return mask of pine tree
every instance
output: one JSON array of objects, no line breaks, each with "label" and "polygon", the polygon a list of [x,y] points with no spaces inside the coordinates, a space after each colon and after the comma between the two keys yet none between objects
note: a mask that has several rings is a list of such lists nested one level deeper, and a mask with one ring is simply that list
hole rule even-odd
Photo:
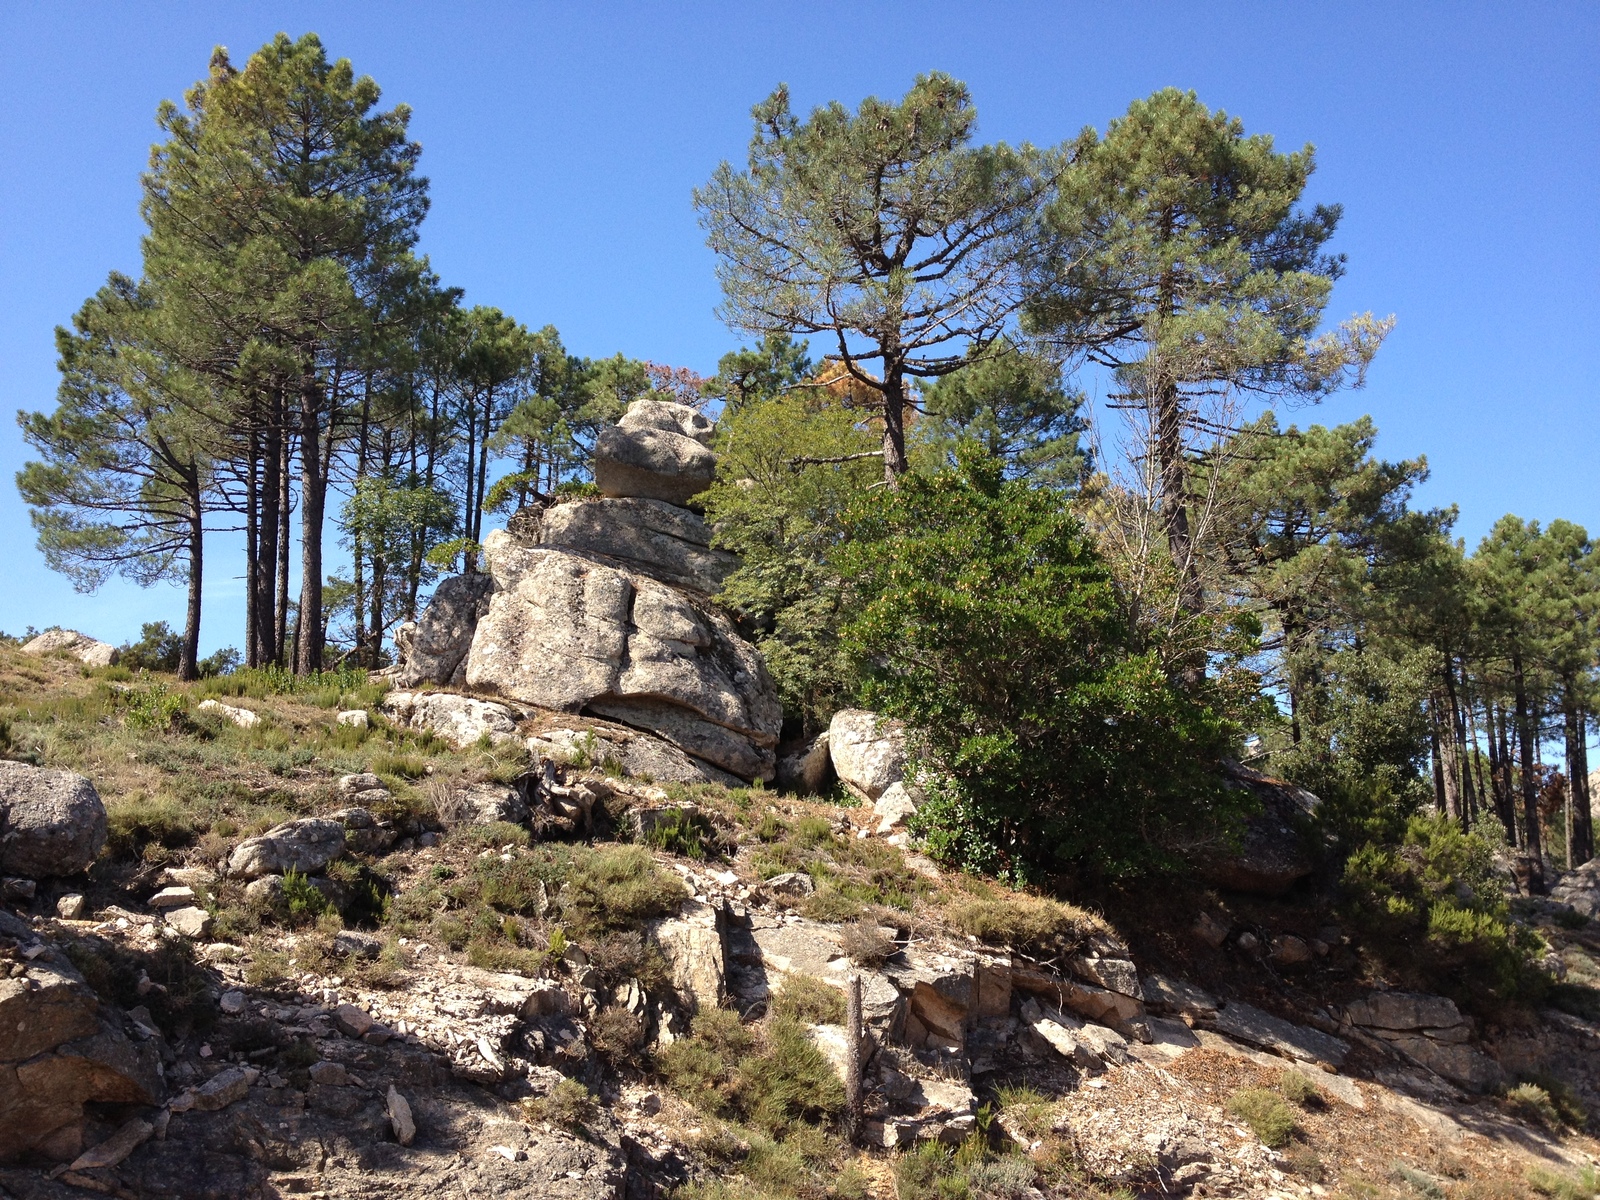
[{"label": "pine tree", "polygon": [[70,577],[78,590],[92,591],[113,574],[122,574],[145,586],[167,579],[184,579],[187,590],[186,620],[177,668],[180,679],[197,678],[205,521],[214,486],[213,466],[193,410],[206,401],[205,381],[162,362],[145,341],[155,304],[150,295],[127,277],[115,276],[75,314],[73,328],[56,330],[61,382],[55,411],[18,414],[24,438],[44,459],[28,462],[16,477],[48,565]]},{"label": "pine tree", "polygon": [[167,139],[155,147],[145,183],[146,274],[161,287],[185,361],[224,380],[240,410],[239,425],[254,423],[271,444],[267,458],[285,469],[292,434],[300,459],[301,573],[296,668],[305,672],[321,667],[323,518],[351,372],[371,342],[374,308],[413,243],[426,208],[426,180],[414,173],[420,147],[406,139],[407,107],[378,112],[379,89],[369,77],[356,77],[348,60],[330,61],[315,34],[293,41],[281,34],[236,70],[220,48],[213,56],[209,77],[188,92],[185,109],[164,103],[157,118]]},{"label": "pine tree", "polygon": [[734,329],[757,335],[822,335],[845,372],[876,397],[885,477],[891,483],[906,470],[905,415],[914,381],[948,375],[979,355],[1005,332],[1024,300],[1024,249],[1054,173],[1054,158],[1026,146],[972,146],[976,115],[965,85],[941,73],[922,75],[899,104],[868,97],[854,114],[837,102],[817,109],[803,123],[792,113],[786,85],[753,109],[755,127],[744,172],[724,162],[695,197],[723,290],[722,318]]},{"label": "pine tree", "polygon": [[1193,497],[1187,462],[1194,438],[1231,433],[1231,408],[1215,399],[1237,391],[1315,400],[1348,383],[1359,385],[1390,324],[1367,315],[1320,336],[1316,331],[1344,260],[1323,252],[1341,217],[1338,206],[1297,207],[1315,163],[1311,148],[1279,154],[1269,135],[1246,136],[1239,120],[1210,111],[1191,94],[1168,88],[1134,104],[1100,136],[1088,128],[1068,149],[1072,162],[1048,211],[1049,237],[1029,310],[1029,327],[1062,353],[1082,355],[1117,372],[1123,403],[1145,414],[1149,444],[1133,451],[1153,457],[1167,549],[1176,568],[1182,609],[1194,614],[1202,610],[1200,558],[1191,517]]}]

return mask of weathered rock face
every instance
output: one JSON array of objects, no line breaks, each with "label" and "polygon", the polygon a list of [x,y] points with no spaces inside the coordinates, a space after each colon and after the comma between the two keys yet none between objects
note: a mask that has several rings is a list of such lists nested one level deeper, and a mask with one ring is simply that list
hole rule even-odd
[{"label": "weathered rock face", "polygon": [[586,709],[653,733],[687,753],[746,779],[771,777],[782,706],[757,652],[740,638],[728,618],[711,605],[652,579],[553,548],[520,546],[502,530],[486,538],[487,557],[498,588],[474,639],[465,674],[468,685],[542,707],[572,712]]},{"label": "weathered rock face", "polygon": [[610,722],[585,729],[547,729],[526,739],[528,748],[534,754],[566,763],[578,762],[603,767],[615,767],[628,776],[647,778],[659,783],[720,783],[726,786],[740,786],[746,781],[703,760],[692,757],[676,747],[650,734],[634,731]]},{"label": "weathered rock face", "polygon": [[236,878],[253,879],[268,875],[280,875],[289,871],[310,874],[320,871],[344,854],[346,842],[345,828],[340,821],[328,818],[304,818],[279,825],[259,836],[246,839],[235,848],[228,861],[228,874]]},{"label": "weathered rock face", "polygon": [[450,693],[427,693],[393,692],[385,697],[382,708],[398,726],[430,730],[457,748],[469,747],[487,734],[493,742],[515,737],[518,716],[503,704]]},{"label": "weathered rock face", "polygon": [[[49,1142],[81,1121],[85,1104],[94,1102],[156,1104],[163,1095],[158,1055],[153,1044],[133,1045],[112,1011],[104,1007],[67,958],[51,947],[28,962],[20,975],[0,979],[0,1163]],[[26,923],[0,912],[0,940],[31,946],[37,939]]]},{"label": "weathered rock face", "polygon": [[438,816],[447,826],[468,825],[488,825],[502,822],[520,824],[526,821],[530,815],[528,804],[515,788],[488,783],[480,783],[452,792],[438,804]]},{"label": "weathered rock face", "polygon": [[101,798],[87,778],[66,771],[45,769],[11,761],[0,761],[0,874],[36,879],[50,876],[71,875],[85,870],[94,860],[107,839],[107,817]]},{"label": "weathered rock face", "polygon": [[1301,827],[1305,820],[1314,815],[1321,801],[1312,793],[1233,764],[1228,769],[1230,785],[1249,789],[1261,801],[1262,811],[1246,820],[1238,852],[1213,852],[1201,855],[1195,866],[1206,880],[1225,889],[1270,896],[1280,895],[1313,870],[1314,863],[1307,849]]},{"label": "weathered rock face", "polygon": [[709,905],[690,900],[684,903],[679,917],[656,922],[648,934],[670,966],[674,988],[691,1013],[717,1008],[725,996],[726,978],[725,949],[717,912]]},{"label": "weathered rock face", "polygon": [[713,595],[737,564],[736,556],[710,547],[712,532],[708,523],[690,510],[657,500],[629,497],[598,499],[558,504],[543,511],[538,528],[538,544],[593,554],[666,583],[692,588]]},{"label": "weathered rock face", "polygon": [[37,636],[21,647],[24,653],[40,655],[63,651],[89,666],[102,667],[114,665],[119,661],[120,653],[117,648],[72,630],[51,630]]},{"label": "weathered rock face", "polygon": [[684,430],[705,421],[705,440],[709,440],[710,424],[699,414],[686,406],[650,401],[636,402],[618,425],[603,427],[596,440],[594,459],[595,482],[604,495],[615,497],[640,497],[682,506],[714,480],[716,456],[699,437]]},{"label": "weathered rock face", "polygon": [[827,791],[835,779],[829,748],[828,734],[824,732],[792,754],[781,757],[777,764],[777,781],[780,787],[801,794],[819,794]]},{"label": "weathered rock face", "polygon": [[[1600,859],[1594,859],[1563,875],[1550,893],[1550,899],[1566,904],[1582,915],[1594,918],[1600,915]],[[1600,782],[1591,782],[1591,791],[1600,786]]]},{"label": "weathered rock face", "polygon": [[477,573],[452,577],[440,583],[428,605],[414,624],[408,623],[395,635],[401,661],[394,677],[401,688],[413,688],[425,683],[446,684],[459,681],[478,620],[487,609],[488,598],[493,589],[493,580],[488,575]]},{"label": "weathered rock face", "polygon": [[902,780],[906,762],[905,734],[901,723],[864,710],[848,709],[836,713],[832,719],[828,735],[829,752],[838,778],[851,790],[869,800],[876,800],[893,784]]},{"label": "weathered rock face", "polygon": [[1395,992],[1373,992],[1344,1009],[1347,1022],[1382,1040],[1402,1056],[1473,1092],[1491,1091],[1503,1082],[1503,1071],[1497,1062],[1467,1043],[1472,1035],[1472,1024],[1449,998],[1425,993]]}]

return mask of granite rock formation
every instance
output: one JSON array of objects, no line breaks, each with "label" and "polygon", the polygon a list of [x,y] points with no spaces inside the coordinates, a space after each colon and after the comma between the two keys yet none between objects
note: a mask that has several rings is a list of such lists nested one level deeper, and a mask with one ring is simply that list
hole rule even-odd
[{"label": "granite rock formation", "polygon": [[647,399],[634,404],[619,424],[603,431],[596,448],[595,475],[604,496],[523,509],[484,542],[488,584],[450,580],[402,643],[403,662],[395,673],[400,684],[462,684],[475,692],[542,709],[587,714],[652,735],[705,767],[704,778],[772,779],[782,714],[778,696],[757,651],[740,636],[731,619],[710,600],[737,560],[711,546],[711,529],[683,503],[710,484],[715,468],[710,421],[688,406]]}]

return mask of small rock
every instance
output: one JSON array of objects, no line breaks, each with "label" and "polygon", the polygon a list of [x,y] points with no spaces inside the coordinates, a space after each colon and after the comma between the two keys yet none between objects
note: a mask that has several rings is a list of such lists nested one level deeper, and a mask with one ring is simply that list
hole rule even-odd
[{"label": "small rock", "polygon": [[349,1037],[359,1038],[371,1030],[375,1022],[367,1012],[354,1004],[342,1003],[334,1010],[333,1016],[336,1026]]},{"label": "small rock", "polygon": [[214,871],[206,867],[174,867],[163,869],[157,877],[156,882],[159,887],[182,886],[197,888],[208,886],[215,882],[216,876]]},{"label": "small rock", "polygon": [[344,930],[333,937],[333,947],[336,952],[351,956],[368,959],[376,959],[381,954],[384,944],[383,939],[375,935],[353,930]]},{"label": "small rock", "polygon": [[218,1005],[223,1013],[232,1016],[237,1016],[245,1010],[246,1004],[246,995],[240,990],[231,990],[222,994]]},{"label": "small rock", "polygon": [[1259,944],[1259,939],[1254,933],[1247,930],[1239,936],[1236,943],[1239,949],[1247,953],[1252,952],[1258,948]]},{"label": "small rock", "polygon": [[436,832],[428,831],[417,836],[416,841],[416,845],[420,848],[431,848],[437,845],[439,841],[439,836]]},{"label": "small rock", "polygon": [[179,1114],[190,1111],[196,1107],[196,1094],[193,1090],[184,1092],[170,1100],[166,1108],[169,1112]]},{"label": "small rock", "polygon": [[395,1087],[391,1085],[388,1091],[386,1101],[387,1110],[397,1142],[403,1146],[411,1146],[416,1134],[416,1128],[409,1103]]},{"label": "small rock", "polygon": [[1312,949],[1305,940],[1293,935],[1284,935],[1274,939],[1271,946],[1270,957],[1274,963],[1285,966],[1297,965],[1310,961],[1313,955]]},{"label": "small rock", "polygon": [[59,898],[56,905],[58,916],[65,920],[79,920],[84,918],[87,910],[87,902],[83,895],[76,893],[70,893]]},{"label": "small rock", "polygon": [[771,895],[797,899],[809,896],[815,892],[815,882],[809,874],[804,872],[787,872],[768,879],[762,887]]},{"label": "small rock", "polygon": [[379,1023],[375,1023],[361,1038],[363,1042],[370,1045],[381,1046],[385,1044],[395,1036],[394,1031]]},{"label": "small rock", "polygon": [[194,1106],[202,1111],[218,1111],[248,1096],[250,1081],[245,1071],[238,1068],[226,1068],[194,1092]]},{"label": "small rock", "polygon": [[170,910],[165,913],[166,924],[178,933],[188,938],[199,939],[209,934],[211,926],[211,916],[203,909],[191,906]]},{"label": "small rock", "polygon": [[488,1153],[499,1156],[510,1162],[518,1162],[525,1161],[527,1156],[525,1151],[502,1145],[493,1145],[488,1148]]},{"label": "small rock", "polygon": [[313,1064],[309,1069],[308,1074],[312,1082],[326,1086],[345,1086],[350,1082],[347,1070],[342,1063],[324,1060]]},{"label": "small rock", "polygon": [[1214,948],[1219,947],[1227,938],[1229,931],[1228,926],[1219,921],[1209,913],[1201,912],[1190,930],[1197,939]]},{"label": "small rock", "polygon": [[362,729],[369,728],[369,716],[366,709],[339,711],[336,717],[337,724]]},{"label": "small rock", "polygon": [[260,719],[258,714],[248,709],[224,704],[214,699],[208,699],[197,704],[197,711],[204,713],[213,714],[242,728],[252,728],[258,724]]},{"label": "small rock", "polygon": [[136,1118],[125,1123],[109,1138],[77,1157],[67,1169],[75,1171],[109,1168],[120,1163],[155,1132],[155,1127],[149,1122]]},{"label": "small rock", "polygon": [[654,1116],[661,1110],[661,1099],[657,1093],[651,1092],[639,1097],[634,1104],[640,1114],[646,1116]]},{"label": "small rock", "polygon": [[162,889],[149,899],[148,904],[152,909],[163,910],[195,906],[196,894],[190,886],[171,886]]}]

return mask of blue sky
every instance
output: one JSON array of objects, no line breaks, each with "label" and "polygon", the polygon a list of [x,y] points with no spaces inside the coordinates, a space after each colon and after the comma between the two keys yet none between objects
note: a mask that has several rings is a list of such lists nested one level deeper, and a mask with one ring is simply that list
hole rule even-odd
[{"label": "blue sky", "polygon": [[[7,567],[0,576],[0,630],[61,623],[118,642],[153,618],[182,622],[181,592],[116,583],[85,597],[44,567],[10,477],[27,455],[9,414],[53,404],[53,331],[113,270],[138,271],[138,177],[155,134],[154,109],[203,75],[212,45],[226,44],[239,61],[275,33],[312,31],[382,85],[387,103],[410,103],[434,202],[421,244],[446,282],[535,326],[553,322],[578,354],[630,354],[708,371],[736,339],[716,321],[717,286],[688,197],[722,159],[743,156],[751,105],[786,80],[797,107],[903,93],[917,72],[942,68],[971,85],[984,139],[1056,143],[1163,85],[1188,88],[1289,148],[1315,143],[1320,165],[1309,196],[1347,209],[1335,247],[1350,257],[1329,317],[1370,310],[1399,319],[1366,388],[1289,419],[1333,423],[1372,412],[1386,458],[1427,455],[1434,473],[1420,500],[1457,505],[1470,547],[1502,513],[1575,520],[1600,533],[1600,426],[1593,359],[1599,346],[1600,4],[870,4],[25,4],[0,6],[0,357],[0,524]],[[209,550],[204,648],[240,643],[242,556],[221,536]]]}]

